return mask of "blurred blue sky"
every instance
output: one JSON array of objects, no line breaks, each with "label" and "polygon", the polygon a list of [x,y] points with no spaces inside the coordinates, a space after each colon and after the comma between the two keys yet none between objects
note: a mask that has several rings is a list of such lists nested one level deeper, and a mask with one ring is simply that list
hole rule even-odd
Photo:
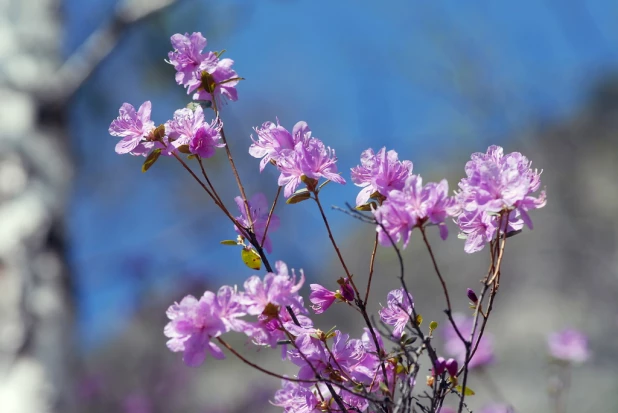
[{"label": "blurred blue sky", "polygon": [[[115,139],[106,132],[123,101],[137,105],[151,99],[155,123],[163,123],[189,101],[173,78],[173,69],[163,62],[170,47],[168,39],[173,33],[200,31],[209,39],[209,50],[227,49],[226,57],[234,58],[236,72],[247,79],[238,86],[240,100],[223,108],[223,119],[249,193],[260,187],[271,200],[276,190],[276,174],[271,170],[258,177],[258,162],[247,156],[251,128],[278,116],[283,126],[291,128],[297,120],[307,120],[315,135],[337,150],[340,169],[347,180],[363,149],[388,146],[415,163],[415,171],[433,179],[440,178],[440,164],[451,159],[466,159],[462,151],[483,150],[490,143],[508,144],[509,136],[567,116],[579,107],[595,80],[615,70],[618,59],[618,6],[611,0],[588,1],[530,0],[513,3],[444,1],[440,2],[344,0],[330,2],[291,0],[204,1],[184,0],[169,10],[166,16],[132,28],[115,51],[74,98],[71,109],[72,136],[78,169],[69,218],[71,256],[79,297],[81,342],[89,349],[125,326],[117,320],[128,320],[143,287],[167,290],[179,276],[213,277],[213,285],[240,282],[252,273],[239,262],[237,249],[218,245],[221,239],[235,238],[232,227],[215,215],[208,201],[172,161],[160,162],[145,175],[140,172],[141,159],[114,154]],[[293,267],[316,268],[314,257],[331,251],[316,243],[316,237],[324,237],[323,228],[298,221],[299,214],[317,220],[317,211],[307,204],[284,207],[282,226],[289,229],[274,234],[274,259],[283,258]],[[77,47],[114,10],[115,0],[65,1],[67,55]],[[342,205],[355,199],[356,188],[350,183],[342,190],[330,188],[324,203]],[[224,177],[216,179],[231,207],[236,194],[220,156],[213,164]],[[333,214],[340,239],[350,220]],[[312,245],[314,256],[307,256],[303,245]]]}]

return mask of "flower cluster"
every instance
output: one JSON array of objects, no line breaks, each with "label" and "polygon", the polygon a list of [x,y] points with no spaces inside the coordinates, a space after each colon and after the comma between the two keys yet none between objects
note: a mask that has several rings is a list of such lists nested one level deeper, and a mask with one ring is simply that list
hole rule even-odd
[{"label": "flower cluster", "polygon": [[360,206],[368,202],[370,198],[378,196],[386,198],[391,190],[402,190],[408,177],[412,174],[413,164],[409,160],[399,161],[397,152],[393,150],[386,151],[385,146],[376,153],[370,148],[362,152],[361,157],[361,164],[351,170],[352,181],[358,186],[364,188],[359,193],[356,199],[356,205]]},{"label": "flower cluster", "polygon": [[[110,125],[109,134],[123,138],[116,146],[117,154],[147,155],[154,149],[159,149],[162,155],[170,155],[179,151],[196,155],[202,158],[211,158],[215,153],[215,149],[226,146],[222,141],[221,130],[223,126],[221,121],[217,116],[211,123],[205,122],[203,107],[198,104],[193,104],[189,107],[176,110],[172,119],[157,128],[151,118],[151,101],[146,101],[137,111],[130,103],[124,103],[119,110],[119,116]],[[233,62],[229,59],[221,59],[214,52],[201,53],[207,42],[199,33],[194,33],[190,36],[177,34],[171,38],[175,51],[169,53],[170,62],[177,70],[176,79],[178,83],[187,86],[190,92],[195,91],[194,99],[213,100],[213,95],[222,94],[235,101],[237,97],[235,86],[238,81],[236,74],[230,67]],[[214,79],[212,88],[202,86],[202,78]]]},{"label": "flower cluster", "polygon": [[[490,146],[486,153],[474,153],[465,167],[466,177],[460,181],[456,196],[460,210],[456,219],[462,235],[466,240],[465,249],[469,254],[483,249],[484,245],[495,237],[496,231],[507,232],[519,230],[525,224],[532,229],[532,223],[527,211],[543,207],[546,203],[545,191],[541,191],[537,197],[532,194],[539,190],[541,184],[539,171],[531,169],[531,162],[520,153],[514,152],[506,155],[500,146]],[[501,213],[506,213],[508,218],[500,222],[499,218]]]},{"label": "flower cluster", "polygon": [[[169,308],[167,314],[170,321],[165,328],[164,332],[169,339],[167,344],[169,349],[175,352],[183,352],[185,364],[196,367],[204,362],[207,353],[218,359],[224,358],[223,352],[212,340],[229,331],[235,331],[248,335],[256,345],[276,346],[277,341],[286,337],[283,331],[294,324],[286,307],[291,308],[303,328],[308,328],[312,326],[311,320],[304,315],[307,311],[298,292],[305,280],[302,271],[298,284],[293,270],[291,277],[285,264],[279,260],[276,264],[277,273],[267,273],[263,279],[254,275],[244,282],[244,291],[239,291],[234,287],[223,285],[216,294],[207,290],[199,300],[189,295]],[[257,316],[256,320],[250,322],[242,318],[246,316]]]},{"label": "flower cluster", "polygon": [[284,197],[289,198],[303,181],[312,180],[316,182],[321,178],[345,185],[345,180],[338,174],[336,164],[337,158],[333,149],[326,147],[321,140],[311,136],[311,131],[306,123],[301,121],[296,124],[291,133],[278,123],[267,122],[263,124],[261,128],[254,128],[258,136],[257,140],[251,137],[253,142],[248,151],[253,157],[262,158],[260,165],[260,172],[269,162],[275,164],[280,173],[278,184],[284,187]]},{"label": "flower cluster", "polygon": [[198,32],[190,35],[188,33],[184,35],[176,34],[171,37],[171,41],[174,51],[168,53],[168,61],[176,71],[176,82],[186,88],[188,93],[194,93],[193,100],[211,101],[221,95],[233,101],[238,99],[236,86],[241,79],[232,68],[233,60],[226,58],[220,60],[220,54],[210,51],[203,54],[203,50],[206,46],[207,40]]},{"label": "flower cluster", "polygon": [[423,185],[422,178],[418,175],[410,175],[406,180],[401,190],[395,189],[389,192],[386,201],[373,212],[378,225],[377,229],[380,243],[387,246],[391,245],[391,241],[396,242],[403,240],[404,249],[409,241],[412,230],[427,223],[438,225],[441,237],[446,240],[448,231],[445,221],[448,216],[452,215],[452,211],[455,204],[455,199],[448,196],[448,184],[445,179],[438,183],[430,183]]}]

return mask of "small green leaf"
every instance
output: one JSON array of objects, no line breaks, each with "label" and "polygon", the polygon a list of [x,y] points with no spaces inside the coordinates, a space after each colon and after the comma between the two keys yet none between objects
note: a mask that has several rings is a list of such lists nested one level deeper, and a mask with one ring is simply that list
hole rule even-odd
[{"label": "small green leaf", "polygon": [[311,198],[311,193],[305,188],[304,188],[297,191],[288,198],[286,202],[288,204],[294,204],[305,201],[306,200]]},{"label": "small green leaf", "polygon": [[181,145],[181,146],[177,148],[179,152],[186,154],[190,154],[191,153],[189,147],[189,145]]},{"label": "small green leaf", "polygon": [[189,160],[196,159],[196,155],[194,154],[190,154],[192,155],[187,156],[188,161]]},{"label": "small green leaf", "polygon": [[157,160],[159,157],[161,153],[161,149],[159,148],[154,150],[147,156],[147,157],[142,166],[142,172],[146,172]]},{"label": "small green leaf", "polygon": [[254,270],[259,270],[261,267],[261,259],[258,253],[254,249],[250,248],[243,248],[241,251],[241,257],[246,266]]},{"label": "small green leaf", "polygon": [[387,386],[384,382],[383,380],[380,384],[380,387],[381,391],[387,394],[390,394],[390,391]]},{"label": "small green leaf", "polygon": [[416,324],[419,326],[421,326],[423,321],[423,319],[422,315],[418,314],[416,317]]},{"label": "small green leaf", "polygon": [[235,246],[238,245],[238,242],[234,240],[224,240],[219,242],[223,245]]},{"label": "small green leaf", "polygon": [[475,395],[475,392],[471,389],[468,387],[467,386],[464,390],[461,385],[457,385],[459,386],[456,386],[456,390],[460,393],[462,393],[467,396],[471,396]]},{"label": "small green leaf", "polygon": [[439,324],[435,321],[431,321],[429,325],[430,333],[432,333],[436,328],[437,330],[438,325]]}]

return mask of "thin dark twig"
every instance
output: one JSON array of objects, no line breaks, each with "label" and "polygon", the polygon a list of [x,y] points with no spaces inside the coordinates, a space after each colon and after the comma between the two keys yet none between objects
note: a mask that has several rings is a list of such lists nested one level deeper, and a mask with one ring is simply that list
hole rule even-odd
[{"label": "thin dark twig", "polygon": [[273,214],[281,191],[282,186],[278,186],[278,189],[274,200],[268,216],[264,232],[260,243],[260,247],[263,247],[267,234],[271,220]]},{"label": "thin dark twig", "polygon": [[370,262],[368,282],[364,300],[365,305],[367,304],[371,286],[374,269],[375,260],[378,244],[378,234],[376,230],[374,245],[371,256]]}]

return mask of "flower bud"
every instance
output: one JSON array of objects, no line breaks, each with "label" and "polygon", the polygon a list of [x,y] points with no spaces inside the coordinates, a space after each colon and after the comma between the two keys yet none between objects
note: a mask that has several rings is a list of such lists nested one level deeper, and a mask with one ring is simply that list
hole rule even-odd
[{"label": "flower bud", "polygon": [[445,359],[442,357],[438,357],[435,363],[435,375],[440,375],[444,372],[445,368]]},{"label": "flower bud", "polygon": [[353,288],[351,287],[349,283],[349,279],[345,278],[341,278],[337,281],[341,288],[340,291],[341,295],[345,300],[349,302],[353,301],[355,296]]},{"label": "flower bud", "polygon": [[478,302],[478,298],[476,294],[472,289],[468,288],[467,291],[467,296],[469,299],[473,304],[477,304]]},{"label": "flower bud", "polygon": [[458,369],[458,364],[456,360],[451,358],[445,362],[445,367],[451,377],[455,377],[457,373]]}]

